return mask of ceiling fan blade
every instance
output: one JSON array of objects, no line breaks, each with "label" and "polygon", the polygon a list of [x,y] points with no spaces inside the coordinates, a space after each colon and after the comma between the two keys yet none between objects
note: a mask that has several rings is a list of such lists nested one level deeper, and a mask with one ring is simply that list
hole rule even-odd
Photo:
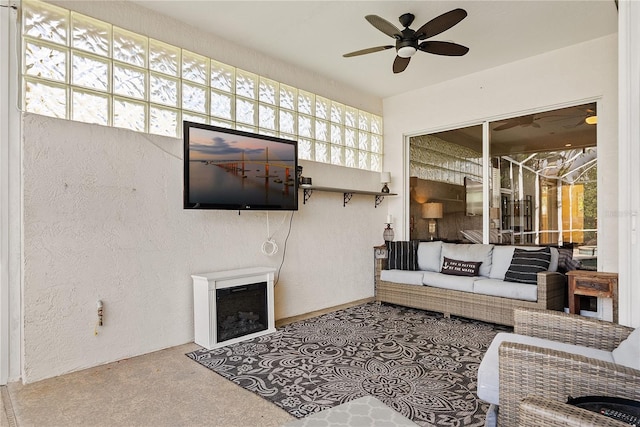
[{"label": "ceiling fan blade", "polygon": [[449,42],[435,41],[426,41],[421,43],[418,47],[419,50],[429,53],[434,54],[448,56],[463,56],[469,51],[468,47],[454,43]]},{"label": "ceiling fan blade", "polygon": [[350,57],[362,55],[376,52],[385,50],[390,49],[394,47],[393,45],[387,45],[385,46],[381,46],[368,48],[344,54],[343,53],[343,57]]},{"label": "ceiling fan blade", "polygon": [[515,121],[510,121],[502,125],[498,126],[493,129],[493,131],[500,131],[508,129],[515,127],[519,125],[519,123]]},{"label": "ceiling fan blade", "polygon": [[406,58],[400,57],[401,56],[396,56],[396,57],[393,64],[393,72],[395,73],[399,73],[404,71],[407,67],[409,63],[411,58],[410,57]]},{"label": "ceiling fan blade", "polygon": [[581,125],[585,124],[585,120],[583,119],[579,119],[581,120],[572,125],[569,125],[563,126],[568,129],[573,128],[575,128]]},{"label": "ceiling fan blade", "polygon": [[425,24],[416,31],[416,34],[419,40],[432,37],[445,31],[454,26],[467,16],[467,12],[463,9],[458,8],[445,13],[431,20]]},{"label": "ceiling fan blade", "polygon": [[386,20],[376,15],[368,15],[364,17],[368,22],[380,31],[389,36],[396,39],[401,39],[402,35],[401,31],[397,27]]}]

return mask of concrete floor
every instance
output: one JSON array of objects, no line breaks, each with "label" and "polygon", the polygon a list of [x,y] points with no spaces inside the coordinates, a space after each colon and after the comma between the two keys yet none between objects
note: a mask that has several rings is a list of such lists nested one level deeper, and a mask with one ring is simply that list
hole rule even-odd
[{"label": "concrete floor", "polygon": [[52,426],[207,426],[244,427],[255,426],[276,427],[295,419],[285,411],[252,393],[238,386],[188,358],[185,353],[200,348],[193,343],[180,346],[29,384],[11,383],[2,388],[3,411],[0,417],[0,426],[30,426],[45,427]]}]

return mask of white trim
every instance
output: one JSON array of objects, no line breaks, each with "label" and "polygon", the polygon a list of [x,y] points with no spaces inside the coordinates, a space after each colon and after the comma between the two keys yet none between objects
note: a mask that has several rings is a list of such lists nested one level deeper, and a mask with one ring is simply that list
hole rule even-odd
[{"label": "white trim", "polygon": [[20,93],[19,72],[19,49],[21,38],[19,32],[18,20],[20,0],[7,2],[10,7],[0,9],[0,235],[0,386],[19,379],[21,374],[22,340],[22,255],[21,251],[22,241],[21,138],[21,112],[19,106]]},{"label": "white trim", "polygon": [[16,10],[3,6],[0,10],[0,167],[0,385],[6,385],[10,376],[9,370],[11,357],[10,347],[10,324],[12,305],[10,301],[10,184],[10,146],[11,136],[15,132],[16,114],[12,112],[17,92],[14,85],[10,84],[15,73],[15,64],[11,57],[15,54],[14,32],[16,27],[15,22]]},{"label": "white trim", "polygon": [[640,205],[640,192],[637,187],[640,180],[640,170],[637,165],[640,160],[640,124],[637,119],[640,114],[640,50],[640,3],[635,1],[621,0],[619,4],[618,41],[619,45],[618,60],[619,119],[618,130],[618,230],[619,323],[640,328],[640,313],[637,309],[637,305],[640,300],[640,265],[637,261],[640,257],[640,248],[638,228]]},{"label": "white trim", "polygon": [[9,113],[8,115],[9,65],[8,59],[9,49],[9,10],[5,8],[0,8],[0,132],[0,385],[6,385],[8,378],[8,368],[9,353],[8,349],[9,333],[8,322],[9,318],[8,287],[8,164],[8,144],[9,140],[8,131]]},{"label": "white trim", "polygon": [[411,232],[410,227],[411,216],[410,205],[411,200],[410,177],[410,138],[412,137],[406,134],[403,137],[403,192],[402,194],[407,196],[402,198],[405,200],[402,206],[403,211],[402,214],[403,222],[402,220],[403,228],[402,233],[403,239],[408,240]]},{"label": "white trim", "polygon": [[488,245],[490,238],[490,196],[490,190],[492,182],[491,154],[490,149],[491,137],[490,122],[486,121],[482,123],[482,138],[483,178],[483,214],[482,222],[483,238],[483,243]]}]

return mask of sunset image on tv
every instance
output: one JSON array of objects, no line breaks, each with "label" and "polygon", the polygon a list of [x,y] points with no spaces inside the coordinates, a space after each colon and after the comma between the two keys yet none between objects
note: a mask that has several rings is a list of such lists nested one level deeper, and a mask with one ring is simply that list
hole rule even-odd
[{"label": "sunset image on tv", "polygon": [[200,208],[243,209],[274,209],[293,210],[297,209],[297,188],[295,184],[296,176],[297,154],[295,142],[234,131],[202,125],[188,126],[188,148],[184,155],[189,157],[185,164],[185,178],[188,184],[185,207]]}]

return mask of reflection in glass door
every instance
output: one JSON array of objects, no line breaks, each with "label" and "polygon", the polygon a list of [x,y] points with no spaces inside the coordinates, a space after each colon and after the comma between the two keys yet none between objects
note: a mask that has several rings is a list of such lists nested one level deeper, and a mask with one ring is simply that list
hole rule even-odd
[{"label": "reflection in glass door", "polygon": [[469,127],[410,138],[410,238],[418,240],[439,240],[454,242],[466,240],[478,243],[482,242],[482,220],[483,216],[482,193],[482,125]]},{"label": "reflection in glass door", "polygon": [[[429,239],[420,206],[428,202],[440,203],[443,209],[442,218],[438,218],[438,238],[450,241],[525,244],[574,245],[576,254],[589,251],[595,255],[597,246],[597,149],[596,139],[597,119],[595,102],[576,106],[526,115],[489,123],[488,179],[483,179],[482,125],[418,136],[410,138],[410,235],[412,239]],[[488,203],[479,208],[478,184],[489,190]],[[489,237],[482,234],[484,215],[489,215]]]}]

